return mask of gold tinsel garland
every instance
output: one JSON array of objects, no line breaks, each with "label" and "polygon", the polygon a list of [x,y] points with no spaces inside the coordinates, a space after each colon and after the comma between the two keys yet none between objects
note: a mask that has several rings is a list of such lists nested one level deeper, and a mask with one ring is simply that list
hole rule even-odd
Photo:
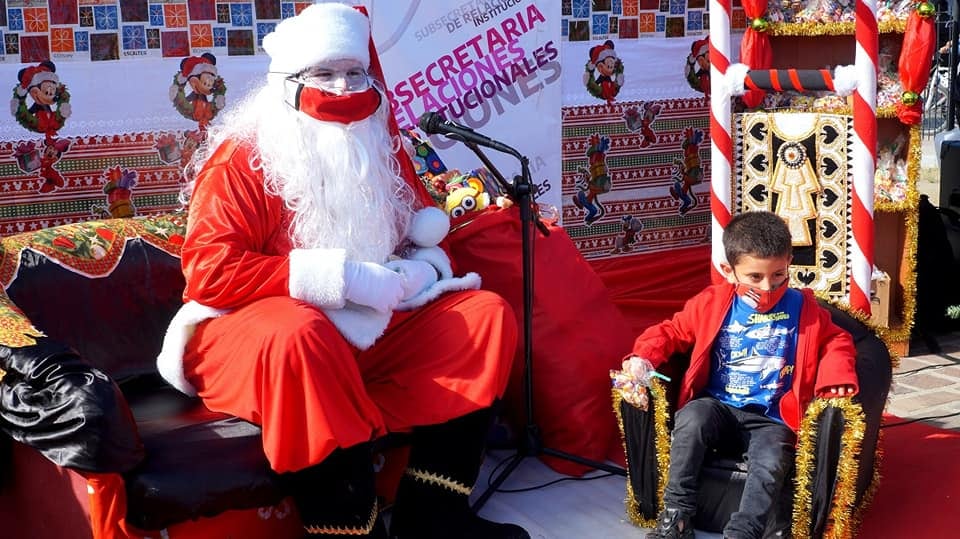
[{"label": "gold tinsel garland", "polygon": [[910,127],[909,134],[908,153],[906,161],[907,168],[906,173],[906,195],[904,199],[897,201],[875,200],[875,211],[894,212],[915,211],[918,206],[920,194],[917,187],[921,164],[922,152],[920,127],[916,125]]},{"label": "gold tinsel garland", "polygon": [[875,200],[875,212],[896,213],[903,213],[905,231],[904,242],[904,252],[901,258],[903,266],[899,275],[890,275],[891,279],[898,281],[903,290],[902,298],[903,304],[900,323],[897,327],[881,327],[873,323],[861,313],[853,311],[850,307],[824,295],[817,295],[874,329],[891,350],[891,360],[895,369],[899,366],[899,355],[893,353],[892,344],[909,341],[915,320],[916,300],[916,256],[918,236],[918,216],[919,192],[917,186],[920,171],[922,151],[920,126],[910,126],[907,162],[907,186],[905,200],[894,202]]},{"label": "gold tinsel garland", "polygon": [[[904,202],[889,206],[878,204],[874,210],[888,212],[903,212],[905,224],[904,252],[901,259],[905,267],[901,268],[900,276],[890,276],[899,280],[903,290],[903,307],[901,324],[894,328],[881,328],[879,332],[882,339],[889,344],[896,342],[900,343],[909,341],[915,320],[916,300],[916,264],[919,212],[918,214],[919,192],[917,188],[922,154],[920,127],[915,125],[910,128],[909,151],[907,162],[907,196]],[[899,356],[893,362],[896,368],[899,364]]]},{"label": "gold tinsel garland", "polygon": [[855,525],[853,515],[856,498],[856,483],[859,471],[859,456],[865,429],[864,413],[861,406],[848,398],[815,399],[808,408],[801,423],[797,444],[793,524],[793,536],[798,537],[808,537],[811,523],[812,500],[811,483],[816,467],[813,461],[816,455],[816,438],[822,413],[828,407],[838,407],[843,413],[844,423],[839,460],[837,464],[837,482],[828,519],[829,524],[825,532],[826,537],[845,539],[853,536]]},{"label": "gold tinsel garland", "polygon": [[[855,35],[855,21],[837,22],[826,23],[813,21],[794,23],[770,23],[766,32],[772,36],[824,36]],[[880,33],[904,33],[906,29],[906,19],[892,19],[878,22],[878,29]]]},{"label": "gold tinsel garland", "polygon": [[[916,297],[916,254],[918,234],[918,214],[916,210],[904,212],[904,217],[906,232],[904,243],[906,249],[902,257],[902,261],[905,267],[901,269],[901,277],[891,275],[892,279],[900,278],[900,283],[903,289],[903,307],[901,324],[896,327],[878,328],[878,334],[889,346],[893,343],[901,343],[909,341],[913,325],[915,321]],[[899,366],[899,357],[893,360],[894,367]]]},{"label": "gold tinsel garland", "polygon": [[[823,106],[815,106],[811,107],[782,107],[767,109],[756,109],[759,110],[766,110],[767,112],[788,113],[821,113],[843,115],[852,116],[852,108],[849,106],[839,106],[835,107]],[[892,118],[896,118],[896,106],[887,105],[878,107],[876,114],[876,119]]]},{"label": "gold tinsel garland", "polygon": [[[663,510],[663,498],[668,474],[670,457],[669,453],[670,439],[667,427],[668,419],[668,404],[663,386],[658,380],[651,380],[650,391],[651,395],[650,402],[654,416],[655,444],[657,459],[658,474],[657,497],[657,514]],[[641,527],[652,528],[656,526],[657,522],[656,517],[652,519],[646,519],[640,514],[630,478],[628,461],[627,466],[626,496],[625,506],[628,519],[634,524]],[[621,409],[622,395],[615,388],[612,393],[613,397],[613,406],[621,436],[621,440],[626,456],[626,436]]]}]

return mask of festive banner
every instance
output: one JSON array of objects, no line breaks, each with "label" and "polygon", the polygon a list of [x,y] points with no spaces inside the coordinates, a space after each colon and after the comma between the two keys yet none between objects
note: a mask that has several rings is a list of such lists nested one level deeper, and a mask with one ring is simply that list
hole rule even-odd
[{"label": "festive banner", "polygon": [[[372,22],[389,87],[389,93],[400,127],[416,127],[423,112],[437,112],[446,118],[508,145],[529,159],[537,200],[544,205],[560,206],[560,104],[561,100],[560,25],[556,3],[546,0],[463,1],[452,4],[437,2],[367,0],[372,12]],[[448,167],[468,171],[484,165],[476,155],[461,143],[439,136],[431,136],[430,141]],[[519,159],[493,150],[481,149],[508,181],[521,172]]]},{"label": "festive banner", "polygon": [[[646,253],[666,252],[687,247],[709,245],[710,221],[710,187],[709,112],[707,96],[710,90],[706,2],[613,1],[605,2],[564,1],[563,86],[563,224],[586,258],[594,260]],[[744,28],[743,10],[734,9],[733,26]]]},{"label": "festive banner", "polygon": [[[0,30],[11,93],[10,116],[0,124],[0,235],[94,218],[154,214],[177,208],[182,166],[219,112],[264,78],[269,59],[260,47],[263,38],[283,19],[294,15],[312,2],[183,0],[7,0],[0,10]],[[559,206],[560,69],[559,56],[560,25],[556,6],[542,0],[471,1],[452,7],[438,2],[366,0],[373,31],[400,126],[413,128],[422,112],[435,111],[512,146],[530,159],[532,176],[542,203]],[[450,167],[473,170],[482,164],[461,144],[434,136],[432,141]],[[516,159],[490,151],[489,156],[508,180],[521,169]]]}]

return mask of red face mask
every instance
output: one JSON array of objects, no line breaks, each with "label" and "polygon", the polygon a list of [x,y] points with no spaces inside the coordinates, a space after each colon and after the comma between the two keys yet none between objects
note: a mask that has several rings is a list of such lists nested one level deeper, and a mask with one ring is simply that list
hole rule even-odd
[{"label": "red face mask", "polygon": [[788,289],[787,280],[785,280],[772,290],[764,290],[757,287],[739,282],[735,284],[735,292],[746,304],[758,312],[765,313],[774,307],[784,295]]},{"label": "red face mask", "polygon": [[365,119],[375,113],[381,102],[381,94],[372,87],[364,91],[340,95],[332,94],[316,88],[299,83],[291,106],[297,110],[317,120],[347,124]]}]

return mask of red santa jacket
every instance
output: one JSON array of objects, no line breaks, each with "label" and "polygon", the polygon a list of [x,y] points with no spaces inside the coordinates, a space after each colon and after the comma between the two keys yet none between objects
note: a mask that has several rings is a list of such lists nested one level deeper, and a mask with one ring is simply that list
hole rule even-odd
[{"label": "red santa jacket", "polygon": [[[802,289],[803,301],[799,320],[795,367],[791,386],[780,400],[780,413],[785,423],[794,431],[798,429],[803,413],[814,397],[830,386],[851,385],[858,391],[858,384],[855,369],[855,350],[852,339],[848,333],[834,324],[828,311],[819,306],[811,289]],[[635,341],[633,354],[649,360],[656,369],[674,354],[687,352],[691,354],[690,364],[682,379],[677,405],[678,409],[701,394],[707,384],[710,370],[712,346],[734,298],[734,286],[729,283],[721,283],[707,288],[689,300],[681,311],[670,319],[648,328]]]},{"label": "red santa jacket", "polygon": [[[187,235],[182,250],[182,264],[186,280],[184,301],[193,300],[212,308],[230,309],[265,297],[291,295],[290,270],[292,245],[288,232],[291,216],[282,199],[265,191],[263,173],[250,167],[250,147],[229,139],[217,148],[199,175],[191,199]],[[317,282],[310,287],[321,291],[326,301],[312,302],[322,307],[342,307],[343,299],[335,291],[337,278],[324,279],[322,260],[312,260],[321,265],[310,270]],[[419,200],[432,200],[418,179],[407,156],[397,154],[405,178]],[[328,260],[331,268],[339,266],[340,285],[342,289],[342,260]]]}]

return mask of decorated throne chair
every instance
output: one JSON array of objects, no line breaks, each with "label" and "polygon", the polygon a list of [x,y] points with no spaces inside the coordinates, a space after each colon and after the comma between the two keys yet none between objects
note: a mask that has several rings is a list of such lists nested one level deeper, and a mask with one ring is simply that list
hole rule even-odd
[{"label": "decorated throne chair", "polygon": [[[861,513],[868,503],[878,478],[879,450],[879,430],[892,378],[891,356],[886,345],[869,326],[834,305],[822,302],[831,312],[834,323],[852,334],[857,353],[856,365],[861,392],[853,398],[815,399],[808,409],[800,428],[793,478],[786,484],[778,511],[769,517],[767,531],[769,537],[789,522],[795,538],[828,537],[847,538],[855,536]],[[669,465],[670,431],[678,381],[689,360],[688,356],[678,355],[671,358],[663,372],[676,381],[666,385],[654,379],[649,388],[649,400],[646,411],[628,401],[621,392],[614,388],[613,398],[623,437],[628,471],[626,509],[629,519],[638,526],[655,527],[657,515],[663,508],[663,496]],[[741,452],[717,447],[707,455],[701,474],[697,514],[693,522],[697,529],[719,533],[738,507],[749,464]]]},{"label": "decorated throne chair", "polygon": [[168,323],[182,302],[183,279],[178,258],[185,226],[185,216],[173,214],[157,218],[93,221],[0,238],[0,476],[0,517],[5,523],[4,536],[42,538],[125,537],[299,537],[303,532],[292,503],[284,497],[263,453],[258,426],[208,410],[197,400],[178,393],[160,378],[154,363]]}]

